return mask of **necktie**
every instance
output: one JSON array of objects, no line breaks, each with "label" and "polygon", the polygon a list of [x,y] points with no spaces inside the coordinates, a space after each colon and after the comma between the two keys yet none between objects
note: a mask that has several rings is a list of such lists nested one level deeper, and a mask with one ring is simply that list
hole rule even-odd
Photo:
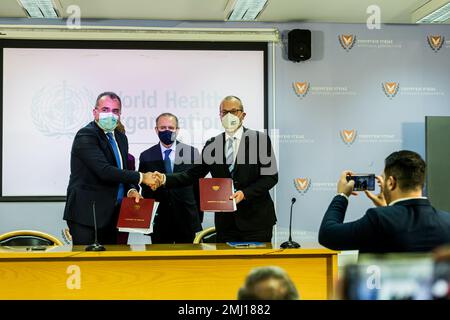
[{"label": "necktie", "polygon": [[232,175],[234,167],[234,158],[233,141],[234,139],[230,137],[230,138],[227,139],[226,158],[226,163],[228,166],[229,171]]},{"label": "necktie", "polygon": [[164,151],[164,165],[166,173],[172,173],[172,167],[171,163],[170,158],[169,156],[172,150],[173,149],[168,149]]},{"label": "necktie", "polygon": [[[111,132],[108,132],[107,134],[108,140],[113,150],[118,168],[121,169],[122,169],[120,158],[120,154],[116,143]],[[124,195],[124,185],[121,183],[120,182],[117,197],[117,202],[120,203]]]}]

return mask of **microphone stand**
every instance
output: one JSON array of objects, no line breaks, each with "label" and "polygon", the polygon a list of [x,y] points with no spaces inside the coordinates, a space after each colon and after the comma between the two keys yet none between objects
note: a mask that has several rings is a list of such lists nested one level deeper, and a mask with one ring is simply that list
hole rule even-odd
[{"label": "microphone stand", "polygon": [[98,243],[97,232],[96,216],[95,209],[95,201],[93,201],[93,210],[94,224],[95,238],[94,243],[90,245],[85,248],[85,251],[104,251],[106,250],[104,246]]},{"label": "microphone stand", "polygon": [[300,244],[294,241],[292,241],[292,212],[293,206],[296,201],[296,198],[292,198],[291,202],[290,213],[289,235],[289,240],[285,242],[283,242],[280,246],[280,248],[286,249],[289,248],[299,248],[301,247]]}]

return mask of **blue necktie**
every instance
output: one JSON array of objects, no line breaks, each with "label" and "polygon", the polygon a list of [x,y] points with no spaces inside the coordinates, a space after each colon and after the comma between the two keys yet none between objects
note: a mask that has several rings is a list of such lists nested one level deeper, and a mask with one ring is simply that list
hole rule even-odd
[{"label": "blue necktie", "polygon": [[[111,145],[114,152],[115,158],[116,158],[117,166],[120,169],[122,169],[121,164],[120,158],[120,154],[116,143],[111,132],[106,133],[108,140]],[[124,185],[121,183],[120,182],[117,197],[117,202],[119,203],[121,202],[124,195]]]},{"label": "blue necktie", "polygon": [[168,149],[164,151],[164,165],[166,173],[172,173],[172,167],[171,163],[170,158],[169,156],[172,150],[173,149]]}]

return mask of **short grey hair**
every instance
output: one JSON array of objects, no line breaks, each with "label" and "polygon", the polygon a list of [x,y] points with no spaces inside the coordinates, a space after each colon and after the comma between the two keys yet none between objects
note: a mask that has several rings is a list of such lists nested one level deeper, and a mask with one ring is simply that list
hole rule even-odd
[{"label": "short grey hair", "polygon": [[239,101],[239,106],[242,110],[243,111],[244,111],[244,107],[240,98],[236,96],[231,95],[224,97],[221,103],[220,102],[220,106],[222,105],[224,101],[231,101],[235,100]]},{"label": "short grey hair", "polygon": [[[244,285],[238,290],[238,300],[298,300],[299,296],[298,292],[294,284],[286,272],[282,268],[274,266],[268,266],[264,267],[259,267],[252,270],[246,278]],[[266,290],[261,290],[261,286],[263,286],[264,282],[268,282],[270,280],[276,280],[276,287],[271,286],[267,286]]]}]

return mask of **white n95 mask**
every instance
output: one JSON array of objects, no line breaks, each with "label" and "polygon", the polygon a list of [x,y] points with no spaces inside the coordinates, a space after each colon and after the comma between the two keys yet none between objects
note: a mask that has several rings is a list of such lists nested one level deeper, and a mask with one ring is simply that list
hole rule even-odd
[{"label": "white n95 mask", "polygon": [[221,119],[222,125],[227,133],[232,133],[236,131],[240,126],[241,125],[241,121],[239,117],[230,113],[228,113]]}]

